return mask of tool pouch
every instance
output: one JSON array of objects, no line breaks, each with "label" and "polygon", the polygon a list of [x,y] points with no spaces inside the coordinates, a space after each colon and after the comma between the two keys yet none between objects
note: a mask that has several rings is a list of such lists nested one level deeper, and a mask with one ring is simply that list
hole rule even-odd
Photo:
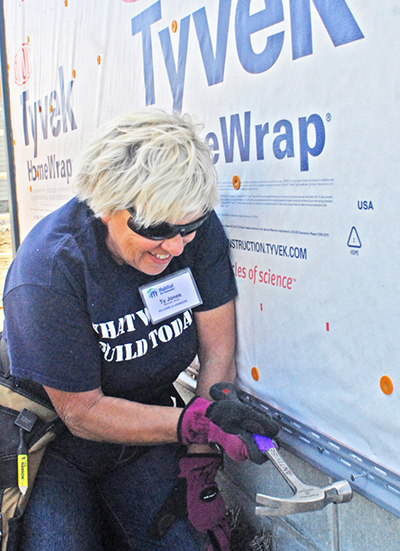
[{"label": "tool pouch", "polygon": [[[53,439],[62,431],[64,426],[54,410],[46,401],[34,395],[29,385],[19,384],[17,379],[9,374],[9,362],[4,341],[0,339],[0,357],[1,361],[0,374],[0,517],[0,551],[18,551],[18,530],[23,512],[27,504],[41,460],[47,445]],[[35,414],[38,418],[31,432],[26,433],[25,440],[28,450],[28,488],[24,496],[20,491],[18,486],[17,453],[19,442],[19,428],[14,423],[23,408]]]}]

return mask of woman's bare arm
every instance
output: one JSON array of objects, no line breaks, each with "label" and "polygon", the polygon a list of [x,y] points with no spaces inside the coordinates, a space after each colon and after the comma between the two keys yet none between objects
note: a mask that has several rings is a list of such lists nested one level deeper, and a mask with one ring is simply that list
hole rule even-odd
[{"label": "woman's bare arm", "polygon": [[131,445],[152,445],[177,442],[177,425],[182,409],[162,406],[145,405],[123,399],[105,396],[99,388],[91,391],[74,393],[62,391],[44,386],[59,416],[74,435],[86,439],[101,442],[107,442]]}]

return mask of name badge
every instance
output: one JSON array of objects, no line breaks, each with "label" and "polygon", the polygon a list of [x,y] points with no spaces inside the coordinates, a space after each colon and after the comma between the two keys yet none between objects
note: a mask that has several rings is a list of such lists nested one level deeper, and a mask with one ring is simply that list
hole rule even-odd
[{"label": "name badge", "polygon": [[186,310],[198,306],[203,302],[195,282],[190,268],[186,268],[164,278],[139,287],[139,291],[143,301],[149,312],[151,320],[154,324],[169,318]]}]

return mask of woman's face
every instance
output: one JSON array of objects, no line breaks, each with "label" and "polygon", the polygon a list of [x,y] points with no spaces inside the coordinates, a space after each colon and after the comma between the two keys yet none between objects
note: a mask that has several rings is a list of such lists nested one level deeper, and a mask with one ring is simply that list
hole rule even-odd
[{"label": "woman's face", "polygon": [[[127,225],[127,221],[131,215],[125,210],[121,210],[112,215],[101,217],[102,222],[107,226],[108,230],[106,241],[107,246],[116,261],[120,264],[127,264],[149,275],[156,275],[161,273],[169,264],[174,256],[178,256],[182,253],[185,245],[193,240],[196,232],[194,232],[183,237],[179,234],[173,238],[159,241],[152,240],[142,237],[131,230]],[[186,224],[192,220],[183,220],[178,224]]]}]

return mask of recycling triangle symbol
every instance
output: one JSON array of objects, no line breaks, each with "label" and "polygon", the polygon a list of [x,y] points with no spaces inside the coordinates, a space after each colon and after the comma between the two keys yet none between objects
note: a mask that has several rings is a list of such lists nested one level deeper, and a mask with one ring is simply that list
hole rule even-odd
[{"label": "recycling triangle symbol", "polygon": [[362,245],[357,231],[355,227],[353,226],[350,233],[347,244],[350,247],[357,248],[361,248]]}]

